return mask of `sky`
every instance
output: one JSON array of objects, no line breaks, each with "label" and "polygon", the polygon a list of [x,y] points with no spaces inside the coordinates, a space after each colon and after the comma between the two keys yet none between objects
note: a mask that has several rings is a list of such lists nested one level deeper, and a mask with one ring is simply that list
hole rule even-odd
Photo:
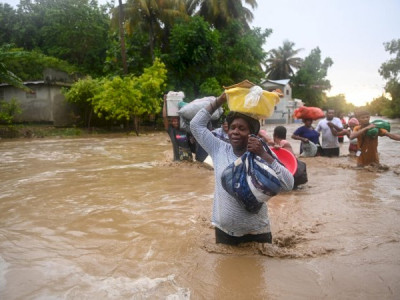
[{"label": "sky", "polygon": [[[382,64],[391,58],[390,54],[386,52],[383,44],[394,39],[400,39],[400,0],[269,0],[258,0],[258,7],[253,11],[254,19],[251,25],[255,27],[268,28],[274,30],[263,47],[267,51],[282,46],[285,39],[295,43],[295,49],[303,49],[298,55],[303,58],[309,55],[312,49],[319,47],[321,51],[322,60],[329,56],[334,63],[328,70],[327,78],[331,83],[332,89],[327,92],[329,96],[340,94],[345,94],[347,101],[359,106],[371,101],[384,93],[385,82],[378,71]],[[20,0],[0,0],[1,3],[7,3],[15,7]],[[108,0],[99,0],[99,3],[106,3]]]}]

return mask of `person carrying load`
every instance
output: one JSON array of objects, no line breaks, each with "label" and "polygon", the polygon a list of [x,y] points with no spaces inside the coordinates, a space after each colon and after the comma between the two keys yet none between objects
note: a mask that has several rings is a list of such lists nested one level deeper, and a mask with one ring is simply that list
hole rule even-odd
[{"label": "person carrying load", "polygon": [[[242,93],[242,106],[234,96],[229,103],[227,98],[233,95],[229,88],[214,101],[205,108],[201,109],[192,120],[190,124],[191,131],[196,139],[212,158],[214,166],[215,184],[212,218],[212,223],[215,227],[216,243],[235,245],[247,242],[272,243],[272,237],[268,215],[268,211],[266,203],[254,206],[252,210],[225,189],[235,189],[234,185],[226,188],[227,182],[223,180],[223,174],[234,168],[234,164],[241,164],[243,155],[254,155],[259,158],[253,163],[260,163],[257,167],[265,168],[271,176],[271,181],[267,181],[280,190],[291,190],[293,186],[293,176],[276,158],[272,152],[256,136],[260,128],[260,121],[253,116],[272,113],[275,105],[279,100],[279,96],[267,94],[268,98],[263,97],[263,101],[269,101],[269,103],[260,103],[260,106],[253,110],[244,106],[244,100],[253,84],[247,81],[247,93]],[[231,112],[227,115],[229,144],[216,137],[208,130],[207,125],[214,111],[227,101]],[[253,191],[258,196],[262,196],[263,192]],[[268,109],[262,113],[261,106]],[[265,194],[263,199],[268,200],[269,196]],[[253,194],[249,193],[249,197],[254,200]],[[254,99],[248,99],[254,103]],[[243,88],[243,85],[236,87]],[[233,111],[232,106],[237,110]]]}]

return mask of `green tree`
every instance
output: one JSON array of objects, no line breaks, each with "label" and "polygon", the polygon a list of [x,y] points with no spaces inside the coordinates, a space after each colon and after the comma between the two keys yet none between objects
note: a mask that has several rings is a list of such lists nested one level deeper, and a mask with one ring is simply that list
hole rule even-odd
[{"label": "green tree", "polygon": [[195,5],[191,2],[196,2],[197,6],[198,4],[199,9],[197,14],[203,17],[207,21],[218,29],[222,29],[229,23],[234,20],[239,21],[245,28],[249,29],[250,27],[248,23],[252,21],[254,16],[250,9],[244,6],[243,2],[251,6],[254,10],[257,6],[257,0],[244,0],[246,1],[238,0],[201,0],[199,1],[187,1],[192,5],[188,7],[192,7]]},{"label": "green tree", "polygon": [[7,44],[0,47],[0,83],[7,83],[19,88],[26,90],[29,90],[29,88],[25,87],[21,78],[12,71],[10,65],[10,61],[14,59],[18,59],[26,57],[26,52],[18,50],[13,50],[11,45]]},{"label": "green tree", "polygon": [[200,96],[208,96],[212,95],[216,96],[221,94],[223,91],[222,87],[221,86],[215,77],[209,77],[211,78],[207,78],[200,86]]},{"label": "green tree", "polygon": [[103,86],[104,79],[93,79],[90,77],[83,79],[81,79],[74,83],[71,88],[64,88],[62,91],[65,96],[67,101],[75,104],[79,111],[80,122],[90,128],[94,114],[94,108],[93,106],[94,96],[100,92]]},{"label": "green tree", "polygon": [[234,21],[228,24],[225,28],[220,30],[221,34],[218,58],[212,69],[218,81],[227,86],[247,79],[257,84],[264,76],[264,71],[262,70],[261,63],[266,58],[266,53],[263,48],[267,37],[271,34],[272,30],[268,29],[263,30],[259,28],[247,29],[240,22]]},{"label": "green tree", "polygon": [[[152,60],[148,52],[148,35],[139,29],[138,30],[129,35],[125,36],[126,53],[128,74],[140,75],[144,68],[152,65]],[[118,33],[117,32],[110,33],[106,59],[104,65],[104,73],[111,75],[122,75],[124,74],[121,62],[122,60],[121,53],[121,45]]]},{"label": "green tree", "polygon": [[380,75],[386,80],[387,80],[385,88],[386,92],[389,93],[391,97],[390,108],[385,110],[385,115],[392,118],[396,117],[400,117],[400,39],[394,40],[390,42],[384,43],[385,49],[386,51],[395,56],[382,64],[379,70]]},{"label": "green tree", "polygon": [[10,44],[15,42],[14,39],[14,28],[15,24],[17,21],[17,16],[16,11],[13,7],[8,4],[4,4],[0,3],[0,29],[1,27],[0,36],[0,45],[5,44]]},{"label": "green tree", "polygon": [[20,106],[18,102],[14,98],[10,100],[12,101],[7,102],[1,99],[0,100],[0,123],[7,124],[12,124],[13,121],[15,116],[21,112]]},{"label": "green tree", "polygon": [[172,78],[171,85],[177,89],[185,91],[186,96],[192,97],[199,95],[199,87],[208,77],[212,77],[213,66],[217,58],[219,42],[219,31],[211,29],[211,26],[200,17],[193,17],[187,22],[182,22],[174,26],[171,32],[170,41],[170,47],[171,51],[167,58],[168,68],[171,72]]},{"label": "green tree", "polygon": [[[148,34],[148,41],[147,45],[142,45],[148,47],[149,54],[152,60],[156,58],[155,49],[165,47],[162,42],[168,42],[169,30],[177,17],[185,15],[182,3],[182,1],[174,0],[128,0],[124,7],[125,26],[128,34],[129,35],[139,30]],[[116,17],[116,12],[114,9],[113,18],[115,23]]]},{"label": "green tree", "polygon": [[383,95],[381,97],[375,98],[369,103],[367,103],[366,108],[370,113],[372,115],[377,115],[381,116],[383,115],[387,115],[390,110],[391,102],[388,98]]},{"label": "green tree", "polygon": [[165,88],[166,72],[165,65],[157,58],[151,67],[145,69],[142,75],[138,77],[130,76],[122,78],[117,76],[110,80],[105,80],[103,87],[99,92],[93,96],[92,100],[94,110],[99,116],[107,119],[124,120],[128,121],[133,120],[136,134],[139,135],[140,118],[145,115],[155,114],[161,111],[162,95]]},{"label": "green tree", "polygon": [[28,51],[24,51],[20,48],[14,48],[9,44],[9,54],[13,54],[7,57],[7,63],[8,69],[12,72],[22,80],[24,81],[31,80],[43,80],[43,72],[46,68],[50,68],[66,72],[66,73],[71,74],[77,72],[78,68],[72,65],[67,62],[54,57],[52,57],[45,55],[38,50]]},{"label": "green tree", "polygon": [[295,43],[285,40],[282,47],[275,49],[269,50],[268,57],[265,61],[266,69],[266,75],[268,79],[274,80],[287,79],[293,76],[295,69],[299,69],[301,65],[303,60],[299,57],[297,57],[298,53],[303,49],[294,49]]},{"label": "green tree", "polygon": [[324,95],[324,91],[331,89],[330,81],[326,79],[328,69],[333,63],[332,59],[328,57],[321,63],[321,52],[318,47],[310,51],[312,52],[304,59],[303,64],[294,76],[292,77],[293,93],[294,98],[302,99],[307,106],[315,106],[320,107],[323,103]]},{"label": "green tree", "polygon": [[83,72],[95,75],[101,75],[107,47],[107,36],[109,28],[109,19],[106,6],[102,6],[98,7],[97,1],[93,0],[38,0],[34,1],[26,0],[21,0],[17,12],[17,21],[14,27],[15,41],[17,46],[29,50],[39,48],[44,54],[68,61],[70,63],[78,66]]},{"label": "green tree", "polygon": [[341,116],[339,114],[353,112],[355,107],[353,104],[347,102],[344,94],[338,94],[338,95],[327,97],[322,105],[322,109],[326,110],[330,109],[334,109],[337,117]]}]

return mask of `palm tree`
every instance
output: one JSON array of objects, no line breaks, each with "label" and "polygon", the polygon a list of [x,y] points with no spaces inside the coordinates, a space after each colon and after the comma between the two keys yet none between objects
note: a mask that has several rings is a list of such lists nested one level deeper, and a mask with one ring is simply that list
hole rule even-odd
[{"label": "palm tree", "polygon": [[26,56],[27,52],[17,49],[13,50],[12,45],[6,44],[0,47],[0,83],[7,83],[14,86],[22,89],[26,91],[30,91],[30,89],[24,85],[22,80],[15,74],[8,69],[6,64],[9,59],[14,58],[22,58]]},{"label": "palm tree", "polygon": [[163,41],[162,33],[167,30],[173,22],[175,17],[184,15],[184,4],[183,0],[127,0],[124,9],[124,15],[126,22],[127,33],[132,34],[136,28],[148,33],[149,37],[149,51],[152,58],[154,61],[154,51],[157,41]]},{"label": "palm tree", "polygon": [[268,53],[268,57],[265,62],[266,66],[266,74],[268,79],[277,80],[282,79],[286,79],[294,75],[294,69],[298,69],[301,65],[303,60],[295,56],[304,49],[298,49],[294,50],[295,43],[285,40],[283,43],[283,47],[279,47],[278,49],[273,49]]},{"label": "palm tree", "polygon": [[125,34],[123,26],[123,18],[124,20],[123,13],[123,9],[122,0],[119,0],[118,18],[119,28],[120,37],[121,49],[121,53],[123,70],[123,74],[125,75],[128,73],[126,55],[125,38]]},{"label": "palm tree", "polygon": [[[248,22],[252,21],[254,17],[250,9],[246,8],[243,4],[243,0],[189,0],[188,2],[193,2],[199,4],[199,9],[198,14],[204,17],[208,22],[212,24],[218,29],[223,27],[232,20],[239,20],[246,28],[250,28]],[[257,0],[244,0],[245,3],[251,6],[252,10],[257,7]]]}]

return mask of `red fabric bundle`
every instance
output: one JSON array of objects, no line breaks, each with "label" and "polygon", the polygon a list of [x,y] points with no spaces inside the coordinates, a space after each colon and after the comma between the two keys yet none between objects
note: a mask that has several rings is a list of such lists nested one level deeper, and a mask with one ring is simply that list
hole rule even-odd
[{"label": "red fabric bundle", "polygon": [[311,107],[301,106],[294,111],[293,117],[297,119],[309,119],[316,120],[324,117],[325,115],[323,111],[320,108],[316,107]]}]

